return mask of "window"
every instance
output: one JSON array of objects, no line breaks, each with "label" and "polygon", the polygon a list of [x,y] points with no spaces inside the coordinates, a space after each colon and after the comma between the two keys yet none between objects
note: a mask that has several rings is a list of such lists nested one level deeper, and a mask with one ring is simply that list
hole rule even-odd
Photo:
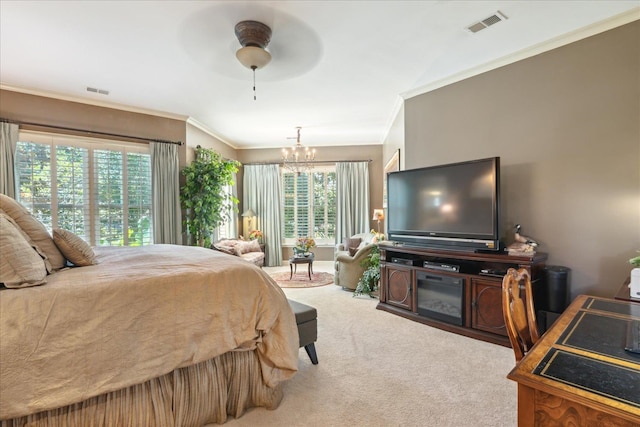
[{"label": "window", "polygon": [[282,170],[284,237],[284,243],[294,245],[297,237],[306,236],[312,236],[318,245],[327,245],[335,243],[336,211],[336,181],[335,167],[317,167],[308,172],[298,174]]},{"label": "window", "polygon": [[148,145],[21,131],[16,153],[16,178],[19,184],[19,201],[50,230],[57,227],[70,230],[92,245],[122,245],[137,246],[153,243],[151,217],[151,169],[149,149]]},{"label": "window", "polygon": [[[228,206],[229,212],[229,216],[230,220],[221,225],[215,230],[216,234],[214,236],[214,240],[237,238],[237,232],[236,215],[237,209],[236,204],[232,204]],[[224,193],[236,198],[235,184],[232,186],[225,186],[223,189]],[[234,183],[236,182],[236,178],[234,173]]]}]

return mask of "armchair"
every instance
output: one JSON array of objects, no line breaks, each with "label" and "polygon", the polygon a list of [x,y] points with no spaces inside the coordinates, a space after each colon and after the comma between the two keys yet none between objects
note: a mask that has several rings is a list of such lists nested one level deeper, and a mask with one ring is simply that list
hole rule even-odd
[{"label": "armchair", "polygon": [[358,282],[365,270],[361,263],[377,244],[375,240],[375,234],[371,233],[363,233],[355,235],[336,246],[335,257],[335,262],[334,283],[346,290],[355,290]]}]

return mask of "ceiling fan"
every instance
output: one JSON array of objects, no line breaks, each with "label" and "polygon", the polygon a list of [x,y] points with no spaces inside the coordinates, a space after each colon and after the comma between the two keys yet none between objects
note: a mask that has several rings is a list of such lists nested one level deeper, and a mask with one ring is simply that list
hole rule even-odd
[{"label": "ceiling fan", "polygon": [[240,63],[253,71],[253,84],[254,100],[256,100],[255,71],[267,65],[271,60],[271,55],[266,49],[267,45],[269,44],[272,32],[269,26],[260,22],[251,20],[247,20],[236,23],[235,30],[235,34],[242,47],[236,52],[236,56]]},{"label": "ceiling fan", "polygon": [[[181,44],[192,60],[202,65],[205,70],[236,80],[243,80],[247,77],[241,71],[239,60],[232,59],[239,49],[246,47],[259,47],[262,42],[262,50],[272,57],[268,67],[258,64],[256,69],[264,68],[260,73],[260,80],[264,82],[282,81],[300,76],[313,69],[319,62],[323,54],[322,44],[316,31],[298,18],[286,12],[279,7],[267,7],[253,2],[250,9],[241,2],[235,3],[226,2],[209,5],[190,16],[181,26]],[[256,22],[269,29],[269,34],[265,41],[266,30],[261,25],[245,24],[248,22]]]}]

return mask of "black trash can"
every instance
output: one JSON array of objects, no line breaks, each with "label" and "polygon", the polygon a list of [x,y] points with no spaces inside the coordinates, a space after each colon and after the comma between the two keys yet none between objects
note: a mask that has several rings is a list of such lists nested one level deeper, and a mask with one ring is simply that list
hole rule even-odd
[{"label": "black trash can", "polygon": [[557,313],[562,313],[566,308],[570,302],[569,283],[569,275],[570,269],[563,266],[546,266],[545,270],[546,280],[546,310]]}]

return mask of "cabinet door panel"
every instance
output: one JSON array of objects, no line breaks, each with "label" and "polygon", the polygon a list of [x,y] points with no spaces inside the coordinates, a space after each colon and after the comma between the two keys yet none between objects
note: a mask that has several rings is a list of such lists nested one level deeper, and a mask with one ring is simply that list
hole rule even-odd
[{"label": "cabinet door panel", "polygon": [[386,281],[387,285],[386,302],[393,305],[409,310],[413,310],[412,298],[413,294],[412,289],[411,270],[393,267],[387,267],[386,272]]},{"label": "cabinet door panel", "polygon": [[476,329],[501,335],[507,336],[502,309],[502,292],[501,283],[484,280],[472,279],[472,327]]}]

